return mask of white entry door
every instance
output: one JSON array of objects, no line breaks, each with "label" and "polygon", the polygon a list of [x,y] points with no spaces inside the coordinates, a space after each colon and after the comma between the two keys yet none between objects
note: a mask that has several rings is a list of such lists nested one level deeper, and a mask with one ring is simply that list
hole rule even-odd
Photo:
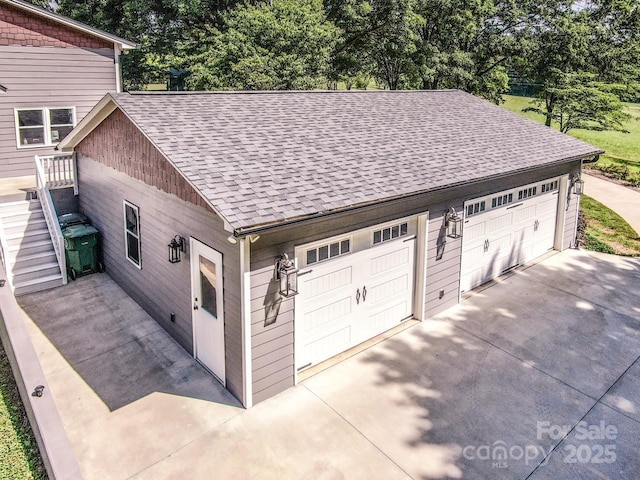
[{"label": "white entry door", "polygon": [[194,355],[196,359],[215,375],[221,383],[225,385],[225,353],[222,262],[222,254],[191,237],[191,257],[193,320],[194,344]]},{"label": "white entry door", "polygon": [[301,369],[328,359],[395,326],[413,315],[413,296],[416,236],[408,236],[371,247],[362,251],[314,265],[302,271],[299,277],[299,294],[295,300],[296,322],[296,368]]}]

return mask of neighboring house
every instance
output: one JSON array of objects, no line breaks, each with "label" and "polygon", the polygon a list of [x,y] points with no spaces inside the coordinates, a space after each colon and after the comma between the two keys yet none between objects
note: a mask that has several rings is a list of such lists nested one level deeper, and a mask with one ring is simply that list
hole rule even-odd
[{"label": "neighboring house", "polygon": [[135,48],[133,43],[40,8],[22,0],[0,0],[0,179],[34,174],[34,156],[52,154],[54,147],[97,102],[105,93],[122,91],[119,58],[123,50]]},{"label": "neighboring house", "polygon": [[[459,91],[369,92],[149,93],[107,95],[59,145],[63,151],[76,151],[79,183],[79,206],[102,232],[106,268],[110,275],[247,407],[296,384],[299,372],[412,318],[424,320],[459,302],[462,293],[550,250],[564,250],[574,244],[579,197],[572,191],[584,161],[595,161],[601,150]],[[298,296],[283,297],[275,271],[282,254],[297,262]],[[170,263],[170,241],[186,239],[180,263]],[[462,236],[447,236],[447,227],[462,227]],[[460,225],[446,215],[454,209],[461,215]]]}]

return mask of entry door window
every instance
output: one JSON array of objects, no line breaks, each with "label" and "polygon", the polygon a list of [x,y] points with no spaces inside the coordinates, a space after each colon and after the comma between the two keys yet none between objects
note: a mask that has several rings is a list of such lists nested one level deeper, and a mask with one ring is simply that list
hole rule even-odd
[{"label": "entry door window", "polygon": [[201,256],[200,255],[199,260],[201,295],[202,295],[201,306],[210,314],[217,319],[218,318],[217,303],[217,292],[216,287],[217,283],[216,270],[216,264],[213,262]]}]

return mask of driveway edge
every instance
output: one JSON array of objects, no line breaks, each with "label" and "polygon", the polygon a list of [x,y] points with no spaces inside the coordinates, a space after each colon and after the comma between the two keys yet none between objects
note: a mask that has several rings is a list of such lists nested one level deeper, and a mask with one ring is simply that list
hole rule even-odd
[{"label": "driveway edge", "polygon": [[[42,369],[25,325],[25,314],[20,308],[7,282],[0,290],[0,336],[9,360],[27,415],[35,436],[48,475],[51,480],[59,479],[70,480],[82,479],[78,463],[74,455]],[[44,387],[41,397],[30,395],[39,384]],[[0,267],[0,278],[6,279],[5,267]]]}]

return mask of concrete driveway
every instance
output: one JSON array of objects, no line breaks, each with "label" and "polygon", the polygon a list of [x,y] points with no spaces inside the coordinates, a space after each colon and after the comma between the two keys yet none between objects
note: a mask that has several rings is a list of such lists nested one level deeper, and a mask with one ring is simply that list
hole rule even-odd
[{"label": "concrete driveway", "polygon": [[[640,260],[567,250],[472,294],[459,306],[400,333],[308,379],[289,390],[245,412],[147,317],[129,304],[121,309],[112,299],[117,289],[104,274],[88,277],[69,287],[21,298],[34,323],[29,329],[47,372],[48,382],[85,478],[341,479],[346,478],[584,479],[588,478],[633,479],[640,478]],[[66,303],[87,298],[87,292],[101,299],[91,308],[102,313],[102,322],[90,320],[88,308],[77,317]],[[116,307],[115,320],[107,320],[106,310]],[[103,283],[112,290],[102,298]],[[72,299],[60,297],[75,288]],[[82,355],[75,352],[83,342]]]}]

